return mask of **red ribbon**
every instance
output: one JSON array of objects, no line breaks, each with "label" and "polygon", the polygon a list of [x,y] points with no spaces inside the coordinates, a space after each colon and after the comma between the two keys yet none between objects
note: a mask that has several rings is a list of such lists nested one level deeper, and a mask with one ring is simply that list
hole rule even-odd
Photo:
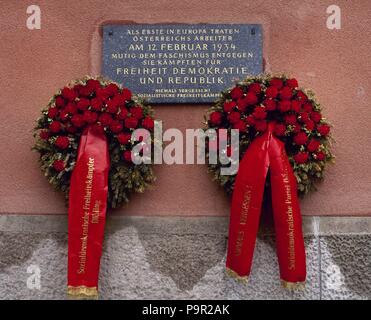
[{"label": "red ribbon", "polygon": [[92,127],[88,127],[84,131],[81,137],[78,152],[77,160],[71,178],[69,198],[68,223],[68,293],[72,295],[78,295],[97,296],[99,268],[102,251],[106,213],[108,187],[109,157],[107,140],[105,134],[96,130]]},{"label": "red ribbon", "polygon": [[266,176],[270,168],[270,173],[273,213],[276,237],[277,253],[281,279],[286,286],[294,287],[303,283],[306,277],[305,249],[302,231],[302,223],[297,191],[296,179],[286,153],[284,143],[273,135],[274,124],[270,123],[266,132],[253,141],[246,152],[240,164],[238,173],[236,177],[234,190],[232,198],[227,259],[227,269],[238,278],[247,279],[250,274],[254,250],[258,229]]}]

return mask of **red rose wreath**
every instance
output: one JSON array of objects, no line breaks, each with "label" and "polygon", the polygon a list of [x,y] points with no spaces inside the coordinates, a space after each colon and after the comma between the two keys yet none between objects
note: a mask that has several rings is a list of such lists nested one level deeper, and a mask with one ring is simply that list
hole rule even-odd
[{"label": "red rose wreath", "polygon": [[[143,146],[153,140],[154,121],[152,117],[152,109],[133,96],[129,90],[102,78],[94,78],[86,77],[65,87],[53,96],[37,121],[35,132],[36,143],[33,149],[39,152],[41,168],[48,180],[55,188],[64,192],[69,200],[69,219],[68,290],[70,294],[96,295],[100,260],[104,230],[106,207],[114,208],[128,201],[129,194],[133,192],[143,192],[148,185],[154,181],[154,177],[151,166],[143,163],[138,165],[132,163],[132,148],[141,142]],[[132,136],[133,131],[139,128],[146,129],[147,136]]]},{"label": "red rose wreath", "polygon": [[[315,188],[316,181],[322,180],[326,165],[334,159],[330,149],[330,125],[323,116],[320,104],[316,100],[313,93],[299,88],[297,80],[282,76],[263,76],[251,77],[222,93],[222,97],[210,108],[207,122],[208,128],[221,129],[239,129],[239,153],[240,163],[237,175],[221,175],[222,163],[208,165],[214,177],[232,195],[231,217],[227,261],[227,271],[241,279],[247,279],[250,272],[264,190],[269,186],[272,197],[272,203],[276,234],[277,250],[281,278],[285,286],[294,288],[302,285],[306,278],[304,245],[302,233],[300,209],[297,195],[304,195]],[[229,146],[223,151],[229,153],[238,152]],[[219,144],[214,142],[209,147],[217,148]]]}]

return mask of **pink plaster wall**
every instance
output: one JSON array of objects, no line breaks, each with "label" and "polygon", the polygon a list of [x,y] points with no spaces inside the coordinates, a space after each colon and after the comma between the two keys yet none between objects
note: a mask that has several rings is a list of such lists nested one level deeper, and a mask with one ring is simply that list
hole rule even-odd
[{"label": "pink plaster wall", "polygon": [[[30,151],[33,141],[31,130],[42,106],[46,104],[52,93],[72,79],[91,73],[99,72],[100,49],[99,25],[107,21],[134,21],[138,23],[182,22],[187,23],[262,23],[264,31],[264,51],[267,71],[286,72],[296,76],[304,86],[314,89],[326,109],[325,113],[334,125],[333,135],[337,142],[334,148],[337,158],[336,165],[328,170],[326,179],[317,192],[302,201],[302,212],[308,215],[371,215],[371,208],[371,125],[370,86],[371,66],[370,58],[371,4],[368,0],[350,1],[335,1],[342,9],[342,30],[331,31],[326,28],[326,9],[333,1],[275,1],[271,0],[237,1],[162,0],[158,1],[129,0],[123,1],[51,1],[36,1],[42,11],[42,30],[29,31],[26,27],[26,8],[35,1],[1,0],[0,5],[0,151],[0,213],[41,213],[50,214],[67,213],[61,195],[53,192],[39,170],[36,155]],[[130,205],[117,212],[125,214],[156,215],[227,215],[229,210],[228,200],[223,191],[211,181],[204,165],[158,166],[156,170],[158,178],[156,185],[144,194],[135,196]],[[208,106],[168,105],[155,107],[156,115],[164,121],[165,127],[194,128],[200,127],[204,111]]]}]

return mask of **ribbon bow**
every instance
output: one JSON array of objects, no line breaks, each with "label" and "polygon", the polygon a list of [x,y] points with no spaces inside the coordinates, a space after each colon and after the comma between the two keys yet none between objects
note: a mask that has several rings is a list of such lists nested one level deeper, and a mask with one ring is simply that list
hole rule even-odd
[{"label": "ribbon bow", "polygon": [[301,287],[305,283],[306,273],[305,251],[302,230],[302,223],[297,191],[296,179],[285,151],[284,143],[273,135],[274,123],[269,123],[267,131],[252,142],[240,163],[239,170],[236,177],[234,190],[232,198],[227,259],[226,266],[229,273],[241,280],[247,280],[250,274],[253,255],[258,229],[266,177],[270,169],[270,175],[272,202],[277,251],[281,280],[284,286],[291,288]]}]

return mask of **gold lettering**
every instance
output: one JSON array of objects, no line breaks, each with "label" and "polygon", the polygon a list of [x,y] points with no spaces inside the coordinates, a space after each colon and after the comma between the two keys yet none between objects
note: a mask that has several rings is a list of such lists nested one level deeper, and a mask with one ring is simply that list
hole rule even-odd
[{"label": "gold lettering", "polygon": [[240,219],[240,224],[244,225],[247,221],[248,213],[250,205],[251,195],[251,187],[248,185],[247,184],[243,199],[241,212]]},{"label": "gold lettering", "polygon": [[99,223],[99,218],[101,202],[100,200],[96,200],[92,212],[92,223],[96,224]]},{"label": "gold lettering", "polygon": [[79,254],[79,269],[77,272],[79,275],[85,273],[86,260],[87,248],[88,239],[89,223],[90,209],[91,199],[91,195],[93,184],[93,179],[95,167],[94,166],[94,158],[90,158],[87,164],[88,170],[85,183],[85,190],[84,201],[82,209],[83,209],[84,213],[82,220],[82,237],[80,238],[81,242],[81,248]]},{"label": "gold lettering", "polygon": [[284,154],[282,154],[282,161],[284,165],[282,176],[284,184],[285,192],[285,204],[287,205],[286,210],[287,218],[286,218],[288,225],[288,239],[289,237],[288,244],[288,266],[289,270],[294,270],[296,264],[295,245],[295,241],[294,232],[295,234],[294,226],[294,222],[292,202],[292,192],[288,173],[288,169],[287,164],[285,160],[286,158]]}]

